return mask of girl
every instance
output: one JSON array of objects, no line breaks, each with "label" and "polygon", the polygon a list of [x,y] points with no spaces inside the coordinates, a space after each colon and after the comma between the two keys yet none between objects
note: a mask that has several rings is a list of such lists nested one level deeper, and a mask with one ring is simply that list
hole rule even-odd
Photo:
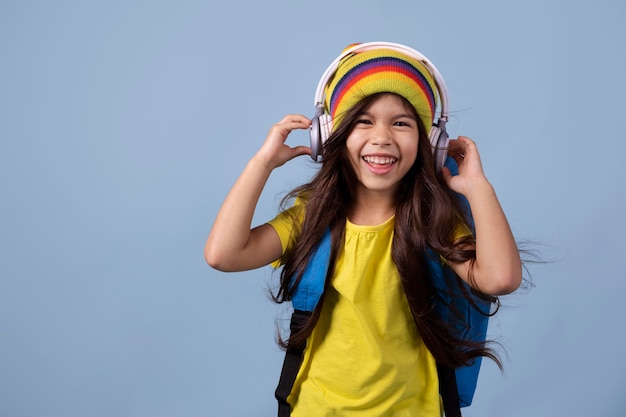
[{"label": "girl", "polygon": [[[307,341],[303,361],[289,398],[292,416],[442,416],[436,362],[452,368],[470,363],[475,357],[494,355],[485,347],[460,338],[439,321],[434,310],[435,290],[423,258],[427,250],[433,251],[472,289],[485,297],[507,294],[519,288],[523,274],[518,249],[493,187],[485,177],[476,144],[464,135],[449,141],[448,154],[458,163],[458,175],[453,176],[448,168],[437,171],[429,135],[435,115],[439,91],[431,68],[414,56],[383,44],[344,55],[325,86],[324,106],[332,121],[332,132],[322,147],[322,165],[310,182],[295,189],[285,198],[296,202],[270,222],[251,229],[255,205],[272,171],[299,155],[311,155],[310,147],[285,144],[291,131],[310,128],[313,122],[303,115],[289,114],[272,127],[264,143],[251,159],[222,204],[205,246],[205,258],[209,265],[221,271],[242,271],[273,263],[283,266],[277,301],[289,301],[303,270],[326,230],[330,230],[332,246],[324,296],[309,321],[291,334],[285,344],[288,349]],[[459,202],[458,193],[468,201],[473,221]]]}]

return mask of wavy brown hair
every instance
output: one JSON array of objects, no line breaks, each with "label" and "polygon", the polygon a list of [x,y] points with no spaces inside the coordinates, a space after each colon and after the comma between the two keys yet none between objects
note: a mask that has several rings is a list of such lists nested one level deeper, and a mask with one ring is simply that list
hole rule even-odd
[{"label": "wavy brown hair", "polygon": [[[403,99],[407,108],[413,112],[418,125],[420,139],[416,161],[402,180],[397,190],[392,258],[398,270],[407,299],[420,336],[439,364],[452,368],[470,364],[474,358],[483,356],[490,357],[500,366],[497,356],[485,344],[462,339],[454,335],[451,324],[442,321],[436,311],[435,305],[439,297],[429,273],[426,257],[429,252],[453,262],[470,261],[472,266],[475,259],[475,242],[473,236],[456,237],[460,222],[470,223],[470,219],[457,194],[448,188],[441,176],[436,173],[432,150],[426,130],[412,106]],[[381,95],[377,94],[365,98],[347,112],[342,122],[324,145],[323,161],[319,170],[309,182],[291,191],[283,200],[283,208],[296,197],[302,197],[306,204],[297,244],[282,256],[283,267],[278,291],[273,296],[276,302],[289,301],[317,244],[327,229],[331,232],[331,256],[325,285],[329,286],[329,279],[333,274],[337,257],[343,244],[346,220],[355,202],[355,191],[358,181],[347,152],[346,141],[363,111]],[[310,319],[281,343],[287,349],[302,345],[316,324],[323,302],[323,295]],[[467,289],[458,279],[465,297],[476,307],[476,296],[490,302],[498,302],[496,298]],[[470,267],[470,282],[473,280]]]}]

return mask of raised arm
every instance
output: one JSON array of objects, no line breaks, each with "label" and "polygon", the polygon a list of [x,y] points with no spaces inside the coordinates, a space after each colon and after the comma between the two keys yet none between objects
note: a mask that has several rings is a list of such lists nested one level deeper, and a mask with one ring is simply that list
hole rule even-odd
[{"label": "raised arm", "polygon": [[520,286],[522,278],[522,268],[518,249],[506,217],[498,200],[494,189],[485,176],[483,170],[476,144],[467,137],[460,136],[457,140],[450,140],[449,155],[455,159],[459,167],[459,175],[452,177],[446,168],[443,174],[446,182],[451,189],[465,196],[469,202],[474,221],[476,237],[476,259],[472,267],[470,280],[470,262],[451,265],[457,274],[471,285],[484,293],[492,295],[501,295],[513,292]]},{"label": "raised arm", "polygon": [[252,218],[260,195],[272,171],[297,156],[310,154],[310,148],[305,146],[289,147],[285,142],[290,132],[296,129],[307,129],[311,123],[309,119],[301,115],[287,115],[279,122],[273,125],[263,145],[250,160],[228,194],[219,211],[207,240],[204,252],[205,260],[211,267],[223,271],[239,271],[257,268],[267,264],[280,257],[282,250],[278,235],[272,227],[266,224],[251,229]]}]

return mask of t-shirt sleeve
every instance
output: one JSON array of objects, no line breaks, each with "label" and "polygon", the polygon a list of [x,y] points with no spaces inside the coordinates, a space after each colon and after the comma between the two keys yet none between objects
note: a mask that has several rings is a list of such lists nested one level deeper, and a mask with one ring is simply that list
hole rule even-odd
[{"label": "t-shirt sleeve", "polygon": [[[274,228],[279,236],[281,243],[283,255],[293,248],[300,234],[304,211],[304,204],[300,199],[296,199],[294,205],[290,208],[279,213],[275,218],[267,223]],[[279,268],[282,264],[282,257],[272,263],[273,268]]]},{"label": "t-shirt sleeve", "polygon": [[465,237],[473,235],[472,234],[472,232],[469,226],[464,222],[460,222],[457,226],[456,230],[455,231],[454,239],[455,241]]},{"label": "t-shirt sleeve", "polygon": [[[460,239],[473,235],[472,231],[468,225],[464,222],[461,222],[457,225],[454,236],[454,241],[458,241]],[[439,256],[442,264],[447,264],[448,262],[443,256]]]}]

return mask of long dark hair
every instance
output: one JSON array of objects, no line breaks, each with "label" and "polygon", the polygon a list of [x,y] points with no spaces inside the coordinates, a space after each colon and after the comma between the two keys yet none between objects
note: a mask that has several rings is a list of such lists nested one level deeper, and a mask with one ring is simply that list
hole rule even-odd
[{"label": "long dark hair", "polygon": [[[435,306],[438,295],[428,271],[426,257],[427,250],[452,262],[463,262],[469,260],[472,266],[475,259],[474,240],[471,235],[457,239],[459,224],[469,224],[467,211],[462,206],[457,195],[450,190],[435,170],[432,149],[425,129],[412,106],[405,100],[405,106],[413,111],[419,132],[419,143],[416,161],[402,180],[397,190],[392,258],[398,270],[407,299],[420,336],[437,361],[443,365],[453,368],[471,363],[473,359],[482,356],[490,357],[500,366],[497,356],[485,344],[457,338],[451,330],[451,325],[444,323],[436,312]],[[354,191],[359,183],[347,154],[346,141],[362,112],[380,96],[376,94],[367,97],[350,109],[324,146],[322,166],[309,182],[291,191],[283,200],[283,206],[298,196],[307,202],[297,242],[282,258],[284,267],[281,273],[280,287],[273,298],[278,302],[289,301],[313,251],[327,229],[331,231],[332,246],[326,286],[333,273],[336,259],[344,240],[346,219],[355,201]],[[302,344],[310,334],[318,319],[323,301],[323,296],[308,322],[298,330],[292,332],[288,340],[281,340],[281,344],[288,349]],[[467,289],[464,294],[474,305],[475,296],[493,303],[498,299]],[[472,278],[470,267],[470,283]]]}]

